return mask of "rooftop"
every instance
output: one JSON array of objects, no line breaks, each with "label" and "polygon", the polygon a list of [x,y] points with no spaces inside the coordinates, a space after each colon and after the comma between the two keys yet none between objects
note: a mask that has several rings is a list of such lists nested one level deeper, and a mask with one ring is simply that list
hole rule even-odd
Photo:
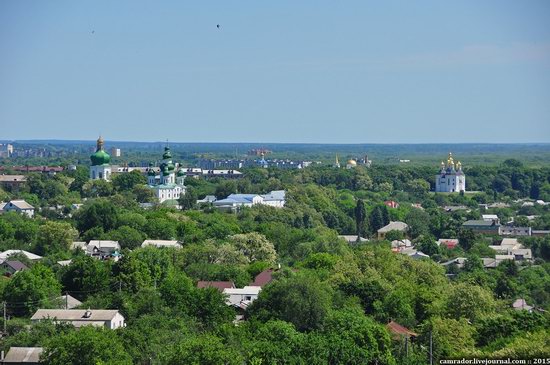
[{"label": "rooftop", "polygon": [[8,351],[5,357],[1,363],[39,363],[40,359],[40,356],[43,351],[43,347],[11,347]]},{"label": "rooftop", "polygon": [[[31,320],[38,320],[51,318],[52,319],[56,319],[60,321],[108,321],[113,319],[119,312],[118,310],[112,310],[94,309],[90,310],[80,309],[38,309],[31,318]],[[86,316],[87,311],[89,311],[90,316]]]}]

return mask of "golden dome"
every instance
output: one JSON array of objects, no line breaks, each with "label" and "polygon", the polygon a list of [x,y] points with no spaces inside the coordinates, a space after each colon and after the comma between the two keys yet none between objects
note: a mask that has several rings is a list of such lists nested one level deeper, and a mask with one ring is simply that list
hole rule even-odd
[{"label": "golden dome", "polygon": [[349,160],[348,160],[347,164],[350,165],[355,165],[353,166],[357,165],[357,162],[355,160],[351,159]]}]

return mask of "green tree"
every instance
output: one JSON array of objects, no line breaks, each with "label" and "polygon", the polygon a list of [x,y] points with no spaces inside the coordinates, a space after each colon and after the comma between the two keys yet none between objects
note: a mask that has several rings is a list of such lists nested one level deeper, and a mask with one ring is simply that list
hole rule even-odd
[{"label": "green tree", "polygon": [[263,235],[252,231],[251,233],[241,234],[230,236],[228,241],[251,262],[261,261],[270,263],[274,263],[278,257],[273,244]]},{"label": "green tree", "polygon": [[365,205],[363,200],[359,199],[356,206],[354,211],[355,215],[356,227],[357,231],[356,232],[359,237],[364,237],[366,229],[365,225],[366,219],[367,214]]},{"label": "green tree", "polygon": [[80,232],[84,232],[92,228],[99,227],[103,228],[104,231],[109,231],[117,226],[118,218],[118,212],[114,204],[112,204],[108,199],[96,199],[86,204],[75,213],[76,226]]},{"label": "green tree", "polygon": [[95,180],[90,180],[85,183],[82,188],[82,194],[86,197],[92,198],[103,197],[107,197],[112,195],[113,191],[113,187],[111,183],[105,180],[99,179]]},{"label": "green tree", "polygon": [[326,317],[330,310],[332,302],[332,289],[326,284],[321,282],[314,276],[297,275],[289,278],[278,280],[265,287],[261,292],[258,299],[248,308],[247,314],[251,317],[266,321],[270,319],[278,319],[293,323],[296,328],[301,331],[307,331],[321,328]]},{"label": "green tree", "polygon": [[51,221],[47,221],[43,225],[39,227],[37,247],[37,252],[42,255],[54,253],[62,251],[68,251],[72,242],[77,238],[78,232],[68,223]]},{"label": "green tree", "polygon": [[140,247],[144,240],[144,234],[138,230],[134,228],[127,226],[121,226],[116,229],[112,230],[107,233],[107,237],[112,240],[118,241],[120,244],[122,249],[134,249]]},{"label": "green tree", "polygon": [[161,359],[162,363],[177,365],[216,365],[220,364],[231,365],[241,365],[243,360],[239,352],[235,349],[222,342],[220,338],[210,334],[204,334],[196,336],[186,336],[166,353],[161,355]]},{"label": "green tree", "polygon": [[110,292],[111,274],[110,263],[98,260],[89,256],[79,256],[74,258],[69,266],[63,268],[60,273],[63,290],[70,292],[71,295],[83,301],[88,295],[95,294],[102,292]]},{"label": "green tree", "polygon": [[32,314],[36,309],[44,307],[54,302],[56,297],[60,296],[60,285],[51,269],[41,264],[36,264],[30,270],[26,270],[14,275],[5,288],[4,293],[4,299],[7,303],[7,308],[13,313],[20,316]]},{"label": "green tree", "polygon": [[112,184],[114,188],[118,191],[130,191],[137,185],[142,185],[146,184],[146,178],[139,170],[134,170],[128,173],[123,173],[115,175],[112,179]]},{"label": "green tree", "polygon": [[131,360],[116,332],[108,329],[100,328],[96,328],[92,326],[84,326],[78,330],[51,337],[47,342],[42,357],[42,363],[49,365],[55,365],[78,364],[86,365],[109,364],[132,364]]},{"label": "green tree", "polygon": [[190,210],[195,208],[197,204],[197,201],[198,197],[195,189],[191,187],[187,187],[185,194],[181,195],[178,201],[183,211],[184,210]]}]

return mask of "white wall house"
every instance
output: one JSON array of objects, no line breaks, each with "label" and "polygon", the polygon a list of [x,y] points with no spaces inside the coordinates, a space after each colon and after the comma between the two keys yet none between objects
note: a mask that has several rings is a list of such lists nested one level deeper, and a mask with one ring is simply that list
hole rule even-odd
[{"label": "white wall house", "polygon": [[47,319],[51,319],[57,322],[69,323],[76,327],[88,326],[103,327],[109,329],[115,329],[125,327],[125,317],[117,310],[87,309],[88,310],[78,309],[38,309],[31,318],[31,321],[36,322]]},{"label": "white wall house", "polygon": [[258,298],[259,293],[261,290],[261,286],[246,286],[243,288],[225,288],[222,293],[226,295],[226,304],[234,306],[244,308],[252,302]]},{"label": "white wall house", "polygon": [[24,200],[12,200],[6,203],[0,202],[0,211],[4,212],[15,211],[26,215],[31,218],[34,216],[34,207],[28,203]]},{"label": "white wall house", "polygon": [[442,160],[439,173],[435,177],[435,192],[457,192],[466,191],[465,178],[460,161],[455,164],[451,152],[449,155],[446,166]]}]

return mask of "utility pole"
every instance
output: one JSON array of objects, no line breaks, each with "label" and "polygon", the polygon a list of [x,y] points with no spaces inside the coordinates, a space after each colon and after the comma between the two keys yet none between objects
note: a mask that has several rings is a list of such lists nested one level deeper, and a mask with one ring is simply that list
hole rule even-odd
[{"label": "utility pole", "polygon": [[432,332],[430,329],[429,338],[429,344],[430,348],[429,352],[430,360],[430,365],[433,365],[433,343]]}]

